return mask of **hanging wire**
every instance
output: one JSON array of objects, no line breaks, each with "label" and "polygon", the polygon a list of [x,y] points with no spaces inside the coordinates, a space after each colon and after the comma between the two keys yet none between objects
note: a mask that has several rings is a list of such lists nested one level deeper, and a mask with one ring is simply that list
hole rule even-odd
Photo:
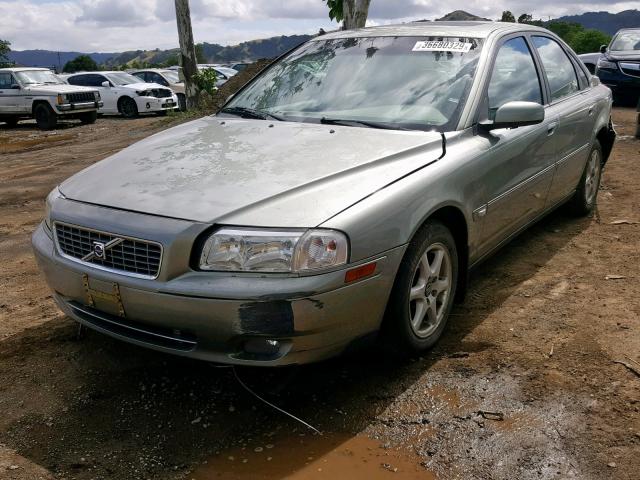
[{"label": "hanging wire", "polygon": [[256,398],[267,405],[281,413],[284,414],[300,423],[309,429],[322,436],[322,432],[321,432],[310,424],[268,401],[256,393],[242,381],[237,372],[235,366],[231,366],[235,377],[239,384],[248,392]]}]

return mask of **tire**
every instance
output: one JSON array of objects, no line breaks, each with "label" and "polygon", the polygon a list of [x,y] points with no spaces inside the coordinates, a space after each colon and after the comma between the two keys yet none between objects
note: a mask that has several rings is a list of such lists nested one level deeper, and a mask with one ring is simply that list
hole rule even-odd
[{"label": "tire", "polygon": [[57,115],[49,105],[45,103],[40,103],[35,106],[34,111],[34,115],[38,128],[45,130],[50,130],[55,128],[57,124]]},{"label": "tire", "polygon": [[597,203],[597,196],[601,178],[603,163],[602,149],[600,143],[596,140],[590,152],[582,175],[574,195],[567,205],[569,212],[576,216],[587,216],[592,213]]},{"label": "tire", "polygon": [[0,120],[6,124],[7,128],[15,128],[19,120],[17,117],[10,117]]},{"label": "tire", "polygon": [[183,112],[187,110],[186,101],[186,96],[183,94],[178,94],[177,96],[178,100],[179,110]]},{"label": "tire", "polygon": [[458,277],[459,264],[456,243],[449,229],[438,221],[428,221],[419,231],[411,242],[399,267],[387,307],[383,328],[383,341],[390,340],[389,344],[395,352],[403,355],[420,353],[432,347],[440,338],[446,326],[449,315],[454,302]]},{"label": "tire", "polygon": [[93,124],[96,122],[98,116],[97,111],[93,111],[91,112],[83,113],[78,116],[82,124],[86,125]]},{"label": "tire", "polygon": [[122,97],[118,103],[118,111],[126,118],[134,118],[138,116],[138,110],[137,106],[135,102],[132,98],[128,97]]}]

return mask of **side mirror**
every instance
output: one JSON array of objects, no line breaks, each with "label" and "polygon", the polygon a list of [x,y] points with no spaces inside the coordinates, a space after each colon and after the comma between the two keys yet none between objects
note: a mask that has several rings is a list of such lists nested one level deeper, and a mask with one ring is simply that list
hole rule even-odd
[{"label": "side mirror", "polygon": [[592,87],[596,87],[600,85],[601,83],[599,77],[592,75],[590,78],[590,86]]},{"label": "side mirror", "polygon": [[538,124],[544,121],[545,115],[545,111],[543,106],[535,102],[513,101],[505,104],[498,108],[493,121],[480,122],[480,126],[486,130],[493,130],[503,128],[518,128],[518,127]]},{"label": "side mirror", "polygon": [[110,83],[109,81],[105,81],[101,83],[101,86],[106,88],[110,88]]},{"label": "side mirror", "polygon": [[604,54],[605,53],[606,53],[608,46],[606,45],[602,45],[600,48],[600,53]]},{"label": "side mirror", "polygon": [[16,90],[20,90],[21,88],[22,87],[18,84],[12,84],[10,87],[10,89]]}]

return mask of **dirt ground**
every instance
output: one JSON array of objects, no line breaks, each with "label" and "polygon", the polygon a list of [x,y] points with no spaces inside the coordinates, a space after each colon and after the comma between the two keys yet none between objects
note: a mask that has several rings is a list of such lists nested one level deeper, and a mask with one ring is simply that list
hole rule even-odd
[{"label": "dirt ground", "polygon": [[[466,303],[457,306],[442,342],[424,357],[407,362],[391,361],[374,348],[312,366],[276,370],[230,369],[144,350],[89,331],[78,340],[75,323],[58,312],[31,253],[29,236],[43,216],[43,199],[55,185],[73,173],[172,123],[176,118],[102,119],[92,126],[78,126],[42,133],[27,124],[11,131],[0,125],[0,472],[0,479],[278,479],[282,478],[501,479],[637,479],[640,468],[640,376],[640,331],[640,141],[632,139],[634,111],[616,108],[614,118],[619,138],[604,176],[597,216],[577,220],[557,211],[519,237],[473,273]],[[235,374],[252,390],[323,432],[321,436],[254,398],[237,380]]]}]

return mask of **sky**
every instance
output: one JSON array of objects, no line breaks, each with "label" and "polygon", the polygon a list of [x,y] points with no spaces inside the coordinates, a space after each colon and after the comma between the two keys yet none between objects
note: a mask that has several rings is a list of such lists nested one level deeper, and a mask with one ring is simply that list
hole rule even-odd
[{"label": "sky", "polygon": [[[130,50],[178,47],[173,0],[0,0],[0,38],[11,41],[13,50],[36,49],[91,52],[116,52]],[[327,30],[338,27],[328,19],[326,4],[321,0],[190,0],[195,41],[232,45],[244,41],[275,36],[318,32],[321,27]],[[594,0],[537,0],[533,1],[471,0],[371,0],[368,25],[395,23],[418,19],[435,19],[451,11],[459,9],[487,18],[498,19],[503,10],[511,10],[516,17],[523,13],[529,13],[538,19],[594,11],[607,11],[613,13],[628,9],[638,8],[638,1]]]}]

